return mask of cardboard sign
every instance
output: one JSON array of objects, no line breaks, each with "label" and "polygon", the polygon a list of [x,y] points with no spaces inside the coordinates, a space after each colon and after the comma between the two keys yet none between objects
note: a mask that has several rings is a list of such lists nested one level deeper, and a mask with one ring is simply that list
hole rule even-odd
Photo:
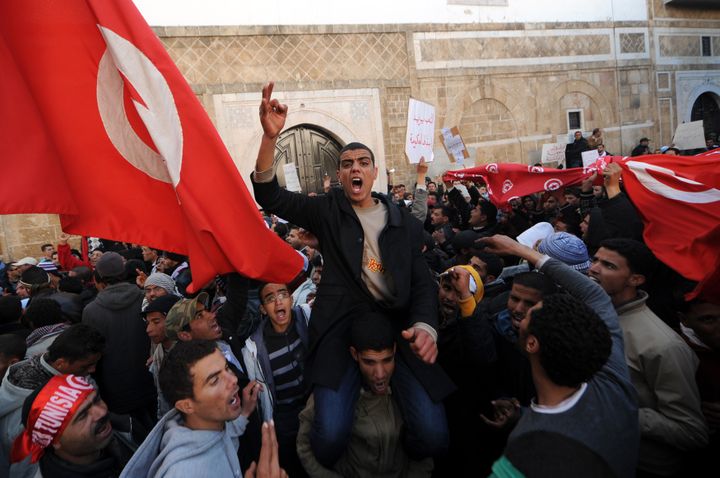
[{"label": "cardboard sign", "polygon": [[301,187],[295,163],[287,163],[283,165],[283,169],[286,185],[286,190],[294,192],[301,192]]},{"label": "cardboard sign", "polygon": [[432,161],[434,156],[433,152],[435,121],[435,106],[410,98],[409,102],[405,152],[411,164],[417,164],[422,156],[428,162]]},{"label": "cardboard sign", "polygon": [[595,163],[599,157],[599,152],[595,149],[592,150],[581,152],[582,161],[583,163],[583,167],[589,167],[595,164]]},{"label": "cardboard sign", "polygon": [[469,159],[469,154],[463,140],[457,127],[450,128],[443,128],[441,131],[440,140],[451,162],[456,162],[462,165],[465,159]]},{"label": "cardboard sign", "polygon": [[561,143],[554,143],[552,144],[543,144],[542,148],[541,163],[564,162],[565,158],[565,151],[567,144]]},{"label": "cardboard sign", "polygon": [[702,120],[699,120],[678,125],[673,138],[672,142],[677,149],[681,150],[686,150],[706,147],[704,129]]}]

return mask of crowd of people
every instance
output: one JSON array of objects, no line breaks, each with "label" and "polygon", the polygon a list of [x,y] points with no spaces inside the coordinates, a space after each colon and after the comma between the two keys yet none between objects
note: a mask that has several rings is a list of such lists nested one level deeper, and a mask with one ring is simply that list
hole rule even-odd
[{"label": "crowd of people", "polygon": [[[392,183],[386,195],[372,192],[379,171],[370,147],[352,142],[339,152],[336,188],[327,179],[323,193],[305,195],[280,188],[275,173],[274,148],[288,109],[272,97],[272,83],[263,89],[259,118],[264,131],[251,184],[268,226],[303,257],[303,270],[288,284],[258,282],[238,273],[224,274],[191,295],[192,267],[186,256],[145,246],[93,239],[74,251],[63,233],[57,245],[43,244],[40,258],[26,257],[2,267],[0,311],[0,477],[164,477],[187,476],[282,477],[617,476],[628,477],[691,476],[712,464],[720,427],[720,298],[683,299],[694,285],[657,260],[643,241],[643,224],[622,186],[622,170],[614,164],[576,188],[525,196],[498,210],[483,183],[430,180],[424,160],[419,163],[414,188]],[[600,129],[587,140],[579,136],[567,154],[586,148],[604,149]]]}]

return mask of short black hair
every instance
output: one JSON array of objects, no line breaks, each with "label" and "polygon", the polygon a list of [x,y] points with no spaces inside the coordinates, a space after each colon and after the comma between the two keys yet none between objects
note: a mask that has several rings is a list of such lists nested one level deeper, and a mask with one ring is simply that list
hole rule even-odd
[{"label": "short black hair", "polygon": [[53,247],[53,245],[49,243],[48,243],[41,245],[41,251],[44,252],[45,252],[45,249],[49,247]]},{"label": "short black hair", "polygon": [[22,315],[22,304],[21,299],[17,296],[12,295],[8,296],[0,296],[0,324],[6,324],[18,322]]},{"label": "short black hair", "polygon": [[472,255],[482,260],[486,264],[487,268],[487,274],[495,277],[499,277],[503,270],[504,266],[502,259],[498,256],[494,254],[485,252],[477,252]]},{"label": "short black hair", "polygon": [[169,404],[174,407],[177,401],[188,398],[194,398],[193,387],[193,379],[190,370],[198,361],[218,350],[216,343],[210,340],[192,340],[188,341],[178,341],[161,365],[159,376],[160,387],[163,395]]},{"label": "short black hair", "polygon": [[351,344],[358,353],[367,350],[381,351],[393,347],[395,343],[395,334],[389,317],[383,314],[376,312],[371,312],[355,318],[352,323],[350,334]]},{"label": "short black hair", "polygon": [[75,273],[75,276],[83,282],[87,282],[92,280],[93,276],[92,271],[89,267],[85,266],[77,266],[71,270]]},{"label": "short black hair", "polygon": [[562,386],[575,387],[588,380],[604,366],[611,352],[612,342],[608,327],[588,305],[574,297],[567,294],[555,294],[543,299],[541,307],[532,311],[527,333],[536,337],[540,344],[539,361],[552,382]]},{"label": "short black hair", "polygon": [[340,165],[339,159],[343,152],[363,149],[368,151],[373,165],[375,164],[374,155],[371,149],[367,146],[359,142],[353,142],[349,143],[341,149],[338,155],[338,169]]},{"label": "short black hair", "polygon": [[21,361],[25,356],[26,350],[27,348],[25,339],[19,335],[15,334],[4,334],[0,336],[0,355],[4,356],[7,359],[16,358]]},{"label": "short black hair", "polygon": [[600,243],[600,247],[613,251],[625,258],[630,270],[634,274],[639,274],[644,276],[648,279],[652,277],[653,273],[657,270],[658,264],[657,260],[648,247],[643,243],[636,240],[624,238],[612,238],[604,240]]},{"label": "short black hair", "polygon": [[70,293],[79,294],[83,292],[83,286],[82,282],[78,276],[70,277],[66,276],[61,278],[58,285],[58,289],[62,292],[66,292]]},{"label": "short black hair", "polygon": [[25,313],[25,318],[32,326],[35,329],[46,326],[61,323],[65,321],[62,312],[60,304],[56,301],[50,298],[42,297],[31,299]]},{"label": "short black hair", "polygon": [[489,201],[484,200],[480,200],[477,205],[477,207],[480,207],[482,214],[486,216],[488,225],[495,225],[497,222],[497,207]]},{"label": "short black hair", "polygon": [[513,284],[517,284],[539,291],[543,299],[548,296],[557,292],[557,287],[551,278],[540,272],[532,271],[530,272],[525,272],[518,274],[513,277]]},{"label": "short black hair", "polygon": [[104,353],[106,338],[95,328],[85,324],[74,324],[62,332],[48,348],[47,362],[53,362],[61,358],[74,362],[86,358],[91,355]]}]

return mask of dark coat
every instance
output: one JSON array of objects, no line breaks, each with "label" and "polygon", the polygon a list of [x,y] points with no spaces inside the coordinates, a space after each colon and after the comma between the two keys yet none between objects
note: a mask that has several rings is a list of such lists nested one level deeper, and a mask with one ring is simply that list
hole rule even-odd
[{"label": "dark coat", "polygon": [[109,286],[98,293],[98,297],[83,310],[82,323],[93,326],[99,330],[106,340],[105,350],[94,375],[100,388],[100,393],[111,411],[122,415],[143,407],[156,399],[156,391],[152,376],[145,364],[149,355],[150,343],[141,314],[143,292],[135,284],[120,283]]},{"label": "dark coat", "polygon": [[381,305],[374,299],[361,278],[364,236],[360,222],[342,189],[332,189],[326,196],[310,197],[280,189],[276,177],[270,183],[253,183],[255,198],[263,208],[310,231],[318,238],[325,262],[309,325],[310,347],[307,365],[310,383],[337,389],[345,371],[351,364],[349,349],[349,330],[353,319],[373,310],[384,312],[393,318],[399,352],[434,401],[442,400],[455,387],[438,365],[426,365],[416,357],[405,340],[400,337],[399,332],[417,322],[424,322],[437,329],[437,287],[421,253],[423,242],[422,224],[408,212],[392,204],[384,195],[373,193],[388,208],[388,223],[380,234],[379,245],[385,268],[390,271],[395,288],[395,296],[391,303]]}]

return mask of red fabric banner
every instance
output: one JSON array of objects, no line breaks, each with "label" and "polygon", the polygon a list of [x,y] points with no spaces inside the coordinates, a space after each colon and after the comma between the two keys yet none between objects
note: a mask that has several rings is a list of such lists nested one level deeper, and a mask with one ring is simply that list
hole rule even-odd
[{"label": "red fabric banner", "polygon": [[474,180],[481,179],[486,183],[490,199],[495,205],[500,206],[507,204],[512,199],[543,191],[553,192],[572,185],[578,184],[593,174],[597,168],[609,163],[612,157],[608,156],[600,159],[593,168],[580,168],[562,169],[546,168],[539,166],[531,166],[514,163],[493,163],[472,168],[445,172],[443,180]]},{"label": "red fabric banner", "polygon": [[[0,3],[0,70],[12,88],[11,108],[1,109],[0,127],[3,134],[3,161],[21,164],[33,171],[47,171],[45,176],[36,177],[44,186],[0,191],[0,213],[37,212],[60,213],[64,231],[141,244],[190,255],[195,290],[217,274],[236,270],[250,277],[276,282],[289,282],[302,267],[302,259],[283,241],[267,229],[237,169],[205,111],[160,42],[130,0],[64,0],[8,0]],[[23,208],[8,200],[14,195],[22,195]]]},{"label": "red fabric banner", "polygon": [[694,156],[650,155],[626,158],[618,162],[623,169],[623,180],[627,193],[632,200],[644,222],[644,241],[659,259],[685,277],[701,283],[688,298],[698,296],[715,301],[720,297],[720,166],[719,156],[712,152]]}]

